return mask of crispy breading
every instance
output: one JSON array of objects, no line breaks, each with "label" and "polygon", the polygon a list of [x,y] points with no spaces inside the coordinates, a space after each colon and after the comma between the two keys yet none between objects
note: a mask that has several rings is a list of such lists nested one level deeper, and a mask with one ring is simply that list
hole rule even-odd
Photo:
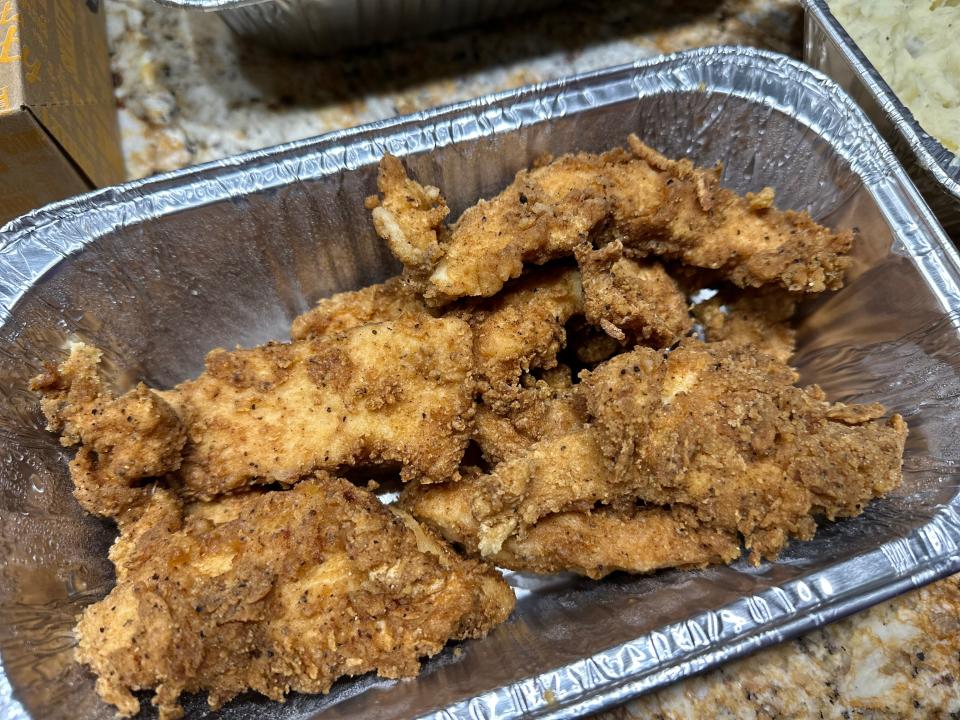
[{"label": "crispy breading", "polygon": [[587,242],[574,249],[581,274],[586,320],[623,344],[647,344],[656,347],[665,347],[674,344],[691,331],[692,325],[686,296],[660,263],[635,260],[625,257],[622,242],[615,240],[596,250]]},{"label": "crispy breading", "polygon": [[[849,231],[834,233],[815,223],[807,214],[774,209],[771,189],[744,197],[719,186],[719,172],[695,168],[689,160],[671,161],[630,135],[630,151],[619,149],[598,155],[583,153],[563,156],[543,166],[518,173],[514,181],[498,195],[467,210],[447,233],[432,225],[428,241],[412,244],[429,249],[411,253],[406,235],[395,230],[406,222],[415,225],[424,212],[417,202],[412,209],[399,205],[388,223],[379,223],[378,230],[422,291],[428,304],[441,305],[459,297],[495,295],[507,280],[520,276],[525,263],[539,264],[573,254],[575,248],[594,234],[618,240],[639,254],[663,256],[697,267],[714,270],[742,288],[776,284],[793,291],[816,292],[841,286],[853,237]],[[387,170],[397,186],[420,188],[391,160]],[[434,187],[417,191],[433,196]]]},{"label": "crispy breading", "polygon": [[454,478],[469,437],[473,408],[471,331],[465,322],[452,318],[437,319],[409,318],[357,327],[339,334],[286,344],[269,344],[249,350],[215,350],[207,356],[205,373],[162,394],[183,419],[189,436],[179,474],[184,482],[184,494],[204,499],[252,485],[273,482],[290,483],[316,469],[333,470],[344,466],[399,463],[402,478],[433,482]]},{"label": "crispy breading", "polygon": [[477,405],[473,438],[480,448],[486,461],[495,464],[524,453],[531,445],[542,439],[572,432],[584,422],[585,410],[583,403],[573,388],[570,368],[562,365],[544,373],[544,379],[537,380],[532,386],[522,388],[516,395],[516,407],[504,413],[498,413],[482,402]]},{"label": "crispy breading", "polygon": [[694,306],[692,311],[703,327],[707,342],[728,341],[737,345],[750,346],[767,353],[782,362],[787,363],[795,350],[795,332],[790,322],[797,308],[797,296],[775,289],[771,291],[762,291],[719,294]]},{"label": "crispy breading", "polygon": [[[768,187],[759,193],[742,196],[720,186],[719,168],[707,170],[697,168],[688,160],[669,160],[631,135],[627,140],[636,161],[613,164],[611,194],[614,198],[615,232],[630,249],[681,261],[687,265],[715,271],[739,287],[775,285],[794,292],[817,293],[842,286],[854,237],[851,230],[835,232],[815,223],[806,212],[780,211],[774,207],[774,191]],[[640,193],[636,172],[631,169],[634,162],[642,163],[655,172],[656,205],[651,207],[652,188]]]},{"label": "crispy breading", "polygon": [[382,283],[371,285],[354,291],[342,292],[321,300],[312,308],[294,319],[291,328],[291,339],[298,340],[313,338],[342,332],[365,324],[395,320],[405,317],[418,317],[428,313],[428,308],[411,286],[399,277],[393,277]]},{"label": "crispy breading", "polygon": [[394,156],[386,154],[380,162],[378,178],[379,199],[375,197],[368,198],[373,224],[378,235],[385,240],[393,253],[404,265],[409,275],[422,283],[441,258],[448,231],[443,222],[450,210],[437,187],[424,186],[409,178],[401,162]]},{"label": "crispy breading", "polygon": [[802,389],[794,385],[797,375],[791,368],[750,347],[687,340],[668,355],[645,347],[614,357],[580,382],[605,457],[613,463],[613,481],[644,501],[659,504],[681,503],[694,507],[701,522],[712,527],[739,530],[754,562],[776,556],[791,536],[808,540],[815,531],[814,513],[832,518],[857,515],[868,501],[900,485],[902,457],[907,428],[899,414],[881,422],[885,409],[879,405],[831,405],[817,386]]},{"label": "crispy breading", "polygon": [[[704,527],[691,509],[678,505],[670,508],[631,506],[603,506],[587,510],[559,512],[540,519],[520,537],[514,535],[507,538],[499,550],[487,558],[499,566],[515,570],[543,573],[573,572],[597,579],[615,571],[645,573],[664,568],[687,568],[731,562],[741,555],[739,537],[735,531]],[[468,479],[461,482],[405,489],[400,502],[417,518],[471,554],[479,554],[479,524],[471,508],[473,492],[479,488]]]},{"label": "crispy breading", "polygon": [[118,564],[118,584],[107,597],[86,609],[79,623],[77,657],[98,675],[97,692],[127,717],[140,711],[133,690],[152,689],[163,720],[181,717],[180,695],[204,690],[213,709],[250,688],[280,702],[288,692],[327,692],[336,678],[372,672],[391,678],[416,675],[420,658],[436,654],[448,640],[481,637],[507,618],[514,605],[514,594],[494,569],[477,561],[463,560],[408,515],[388,509],[369,493],[335,477],[303,481],[292,490],[251,493],[210,504],[193,505],[182,513],[174,496],[160,489],[140,520],[125,529],[112,556]]},{"label": "crispy breading", "polygon": [[[406,274],[419,284],[428,305],[441,305],[460,297],[492,296],[499,291],[505,282],[520,275],[525,262],[539,264],[554,258],[572,255],[574,245],[584,239],[606,214],[601,176],[592,187],[576,165],[571,165],[569,177],[563,159],[545,169],[521,170],[508,188],[490,201],[482,200],[466,210],[449,231],[438,223],[425,232],[419,229],[420,218],[424,217],[424,204],[444,202],[436,188],[423,186],[408,177],[397,159],[387,156],[380,163],[382,205],[374,210],[374,223],[378,233],[405,267]],[[409,195],[415,203],[397,201]],[[417,225],[417,231],[407,230],[404,225]]]},{"label": "crispy breading", "polygon": [[593,430],[580,424],[572,431],[547,437],[532,444],[522,452],[498,464],[489,473],[461,479],[456,485],[470,500],[471,512],[478,526],[476,545],[481,555],[488,558],[498,553],[506,540],[511,537],[523,538],[532,526],[546,516],[563,511],[591,509],[596,503],[622,499],[629,496],[629,486],[624,488],[618,477],[613,475]]},{"label": "crispy breading", "polygon": [[77,343],[71,347],[70,356],[60,366],[48,365],[43,373],[31,380],[30,388],[41,394],[41,408],[48,422],[47,429],[60,434],[60,443],[65,446],[82,445],[70,465],[75,497],[87,511],[97,515],[119,518],[141,506],[147,491],[142,487],[141,478],[157,477],[177,470],[181,463],[181,451],[186,441],[186,431],[173,408],[143,384],[116,398],[98,371],[102,353],[96,348]]},{"label": "crispy breading", "polygon": [[548,268],[536,269],[505,288],[503,292],[491,299],[471,303],[450,312],[466,320],[472,326],[474,339],[474,361],[481,394],[485,403],[497,412],[514,406],[522,375],[536,369],[550,369],[557,365],[557,354],[564,346],[566,337],[564,325],[572,316],[583,313],[583,299],[579,273],[575,268]]},{"label": "crispy breading", "polygon": [[[66,444],[83,443],[71,468],[78,495],[92,511],[115,516],[119,502],[131,504],[141,496],[138,480],[174,472],[183,495],[206,500],[256,484],[293,483],[310,472],[356,465],[400,464],[402,478],[433,482],[454,478],[470,436],[473,411],[472,332],[462,319],[423,317],[366,325],[333,335],[290,343],[271,343],[252,349],[211,351],[203,374],[168,391],[140,389],[108,404],[95,421],[89,421],[90,389],[100,382],[95,376],[96,364],[83,358],[99,357],[97,350],[78,344],[62,367],[36,380],[54,431],[64,430]],[[83,418],[85,433],[76,430],[77,417]]]}]

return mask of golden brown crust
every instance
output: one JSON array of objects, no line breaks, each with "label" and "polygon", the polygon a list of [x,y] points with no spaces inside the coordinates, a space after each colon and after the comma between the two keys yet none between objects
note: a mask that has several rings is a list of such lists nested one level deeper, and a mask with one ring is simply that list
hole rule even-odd
[{"label": "golden brown crust", "polygon": [[659,262],[638,261],[625,257],[622,243],[616,240],[596,250],[587,243],[578,246],[575,251],[582,278],[586,320],[622,344],[646,344],[656,347],[667,347],[677,342],[691,330],[692,322],[688,309],[686,296]]},{"label": "golden brown crust", "polygon": [[[511,569],[539,573],[573,572],[597,579],[615,571],[645,573],[670,567],[689,568],[734,561],[740,554],[739,537],[735,531],[703,527],[692,510],[679,505],[671,508],[631,506],[604,506],[583,510],[566,511],[546,516],[527,529],[522,536],[513,535],[507,538],[499,550],[487,558],[499,566]],[[434,529],[450,542],[456,543],[472,554],[480,554],[479,544],[480,526],[472,510],[469,480],[461,483],[418,488],[411,487],[404,491],[401,501],[417,518]]]},{"label": "golden brown crust", "polygon": [[[421,290],[428,304],[441,305],[461,297],[495,295],[505,282],[520,275],[525,264],[539,264],[569,255],[593,234],[619,240],[639,254],[660,256],[715,271],[741,288],[775,284],[795,292],[816,292],[841,287],[853,238],[851,232],[834,233],[815,223],[806,213],[776,210],[771,189],[744,197],[719,186],[719,172],[695,168],[689,160],[671,161],[630,135],[630,151],[619,149],[598,155],[583,153],[563,156],[544,165],[520,173],[498,196],[469,208],[446,234],[432,226],[428,251],[412,253],[395,239],[406,215],[416,224],[422,208],[398,209],[396,222],[378,229]],[[410,181],[392,161],[388,169],[405,188]]]},{"label": "golden brown crust", "polygon": [[565,323],[573,316],[583,312],[583,303],[579,272],[574,268],[543,268],[532,271],[492,299],[467,304],[449,313],[468,322],[473,330],[474,343],[473,354],[480,394],[486,404],[497,412],[504,413],[514,407],[522,375],[533,370],[549,370],[557,365],[557,355],[566,342]]},{"label": "golden brown crust", "polygon": [[375,230],[386,242],[395,256],[403,263],[409,276],[422,282],[441,259],[447,230],[443,224],[449,210],[438,189],[432,186],[424,186],[409,178],[401,162],[394,156],[387,154],[381,160],[378,177],[379,201],[375,198],[369,198],[366,204],[370,209]]},{"label": "golden brown crust", "polygon": [[500,551],[506,540],[512,537],[523,538],[538,521],[551,514],[573,510],[590,510],[596,503],[624,499],[630,495],[629,487],[623,487],[610,471],[609,464],[601,451],[594,432],[591,428],[579,426],[572,431],[539,440],[520,453],[500,463],[488,474],[473,473],[456,482],[448,493],[464,499],[475,527],[475,545],[482,557],[490,558]]},{"label": "golden brown crust", "polygon": [[70,467],[76,498],[85,509],[94,514],[118,518],[135,509],[144,501],[146,491],[141,487],[143,478],[155,478],[178,469],[181,462],[181,452],[186,440],[185,428],[171,406],[143,384],[115,399],[99,372],[101,351],[79,343],[73,345],[67,359],[59,366],[48,366],[44,372],[31,381],[30,388],[41,395],[41,408],[48,422],[48,430],[60,433],[63,446],[82,445]]},{"label": "golden brown crust", "polygon": [[286,344],[272,343],[248,350],[215,350],[207,355],[205,373],[168,391],[151,391],[142,386],[116,400],[103,390],[97,368],[99,350],[78,344],[59,369],[52,368],[34,381],[52,430],[62,432],[64,444],[82,444],[70,468],[79,501],[92,512],[115,517],[143,501],[144,481],[168,474],[184,496],[209,499],[254,485],[276,483],[292,484],[313,471],[360,465],[400,464],[402,478],[433,482],[454,478],[470,436],[474,409],[472,333],[467,323],[455,318],[434,319],[426,316],[360,326],[338,334]]},{"label": "golden brown crust", "polygon": [[714,270],[739,287],[756,287],[773,284],[793,292],[817,293],[842,286],[853,241],[852,231],[833,232],[813,221],[807,213],[776,210],[772,188],[766,188],[759,194],[742,197],[719,185],[719,171],[695,168],[688,160],[669,160],[631,135],[628,139],[631,151],[638,161],[655,170],[658,203],[652,215],[646,198],[638,200],[629,163],[615,165],[616,225],[626,246],[639,251],[678,260],[690,266]]},{"label": "golden brown crust", "polygon": [[298,340],[314,338],[346,331],[366,324],[395,320],[405,317],[418,317],[428,314],[428,308],[410,284],[399,277],[393,277],[382,283],[371,285],[355,291],[341,292],[320,300],[313,308],[294,319],[291,328],[291,340]]},{"label": "golden brown crust", "polygon": [[604,456],[613,463],[614,477],[642,500],[658,504],[682,503],[694,507],[701,521],[713,527],[735,529],[743,535],[753,560],[776,556],[791,536],[806,539],[813,537],[815,511],[830,518],[860,514],[866,502],[899,486],[906,426],[898,414],[883,422],[884,407],[830,405],[818,388],[797,388],[795,371],[767,355],[726,343],[708,343],[689,340],[667,355],[643,348],[615,357],[581,382]]},{"label": "golden brown crust", "polygon": [[739,346],[752,346],[786,364],[794,353],[796,334],[791,324],[798,302],[796,296],[773,288],[773,290],[719,294],[694,306],[692,312],[703,327],[706,342],[728,341]]},{"label": "golden brown crust", "polygon": [[497,412],[484,403],[478,403],[475,418],[473,439],[477,442],[487,462],[495,464],[523,454],[537,441],[575,431],[585,420],[585,407],[579,396],[572,387],[570,369],[564,365],[545,373],[545,378],[537,381],[530,387],[524,387],[515,394],[515,406],[503,412]]},{"label": "golden brown crust", "polygon": [[294,490],[253,493],[181,512],[175,498],[159,489],[140,521],[126,528],[111,556],[118,565],[118,585],[105,599],[87,608],[79,622],[77,658],[98,673],[97,692],[126,716],[136,714],[140,705],[130,691],[152,688],[163,719],[180,717],[179,695],[204,690],[214,709],[249,688],[280,701],[289,691],[326,692],[336,678],[370,672],[393,678],[417,674],[420,658],[437,653],[448,640],[482,636],[508,616],[514,604],[513,593],[490,566],[461,559],[408,516],[391,512],[367,492],[334,477],[301,482]]},{"label": "golden brown crust", "polygon": [[400,463],[402,478],[434,482],[454,477],[470,435],[473,406],[471,330],[461,319],[407,318],[362,326],[334,335],[286,344],[270,344],[249,350],[215,350],[208,355],[205,373],[162,394],[183,418],[189,437],[180,471],[186,495],[206,499],[252,485],[276,482],[291,484],[314,470],[334,470],[343,466]]}]

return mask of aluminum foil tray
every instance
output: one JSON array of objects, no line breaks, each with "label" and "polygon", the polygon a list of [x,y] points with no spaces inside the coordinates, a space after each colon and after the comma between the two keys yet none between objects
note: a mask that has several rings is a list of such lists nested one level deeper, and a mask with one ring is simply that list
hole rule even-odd
[{"label": "aluminum foil tray", "polygon": [[[57,358],[70,338],[86,339],[101,347],[121,389],[139,380],[170,386],[200,371],[205,353],[214,346],[250,345],[285,335],[290,319],[322,296],[380,280],[399,269],[373,231],[361,199],[374,190],[377,159],[387,150],[404,156],[419,179],[442,186],[456,212],[504,187],[514,173],[544,153],[605,149],[635,132],[657,149],[707,165],[724,161],[724,183],[742,192],[774,186],[780,206],[808,210],[828,225],[860,228],[854,267],[847,288],[804,307],[797,359],[804,382],[819,382],[834,400],[883,401],[910,422],[904,486],[893,496],[870,505],[863,517],[824,525],[813,542],[793,543],[778,562],[635,577],[619,574],[598,583],[567,576],[509,575],[520,601],[512,618],[487,638],[443,651],[415,680],[384,681],[368,676],[338,683],[328,696],[293,695],[284,706],[250,695],[234,701],[217,715],[232,720],[426,716],[437,718],[571,717],[590,713],[825,623],[960,569],[958,474],[960,410],[960,259],[892,154],[859,108],[825,77],[786,57],[746,49],[721,48],[688,52],[344,131],[101,191],[43,209],[6,225],[0,256],[0,494],[0,717],[80,720],[113,716],[94,694],[92,676],[72,661],[72,628],[80,608],[107,593],[114,579],[106,556],[114,528],[82,512],[72,497],[65,452],[44,428],[35,398],[25,387],[43,359]],[[188,702],[189,718],[212,717],[201,696]]]},{"label": "aluminum foil tray", "polygon": [[909,111],[829,10],[827,0],[802,0],[805,9],[804,60],[837,81],[861,106],[878,127],[882,135],[892,147],[945,229],[956,241],[960,241],[960,158],[923,130]]},{"label": "aluminum foil tray", "polygon": [[366,0],[157,0],[160,4],[189,9],[197,9],[215,12],[240,36],[285,52],[297,52],[320,55],[333,53],[340,50],[415,38],[556,5],[558,0]]}]

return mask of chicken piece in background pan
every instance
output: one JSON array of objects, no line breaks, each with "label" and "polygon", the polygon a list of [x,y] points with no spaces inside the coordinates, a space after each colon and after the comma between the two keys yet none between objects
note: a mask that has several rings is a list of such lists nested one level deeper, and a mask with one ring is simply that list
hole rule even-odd
[{"label": "chicken piece in background pan", "polygon": [[184,693],[207,691],[209,705],[215,709],[249,688],[281,702],[289,691],[326,693],[336,678],[374,672],[389,679],[416,675],[420,659],[438,653],[448,640],[481,637],[507,618],[515,603],[513,592],[491,566],[460,557],[404,512],[388,509],[368,492],[334,477],[317,477],[286,491],[253,492],[211,503],[196,503],[181,509],[178,498],[158,488],[138,521],[126,526],[110,554],[117,566],[117,585],[107,597],[85,609],[79,624],[77,657],[97,674],[97,692],[125,716],[135,715],[140,707],[133,691],[153,689],[162,720],[181,717],[179,698]]},{"label": "chicken piece in background pan", "polygon": [[[641,255],[659,256],[715,271],[741,288],[775,284],[796,292],[817,292],[842,286],[853,237],[849,231],[835,233],[815,223],[808,214],[774,209],[771,189],[744,197],[719,186],[719,171],[696,169],[689,160],[671,161],[630,135],[629,150],[617,149],[599,155],[586,153],[566,155],[534,169],[519,172],[512,183],[490,201],[482,200],[464,212],[455,224],[446,230],[434,206],[443,203],[436,188],[425,188],[408,178],[396,158],[385,158],[381,166],[381,205],[374,210],[374,224],[430,305],[442,305],[461,297],[495,295],[508,280],[520,276],[525,264],[540,264],[573,254],[575,248],[593,236],[622,241],[623,245]],[[438,222],[423,230],[425,213]]]}]

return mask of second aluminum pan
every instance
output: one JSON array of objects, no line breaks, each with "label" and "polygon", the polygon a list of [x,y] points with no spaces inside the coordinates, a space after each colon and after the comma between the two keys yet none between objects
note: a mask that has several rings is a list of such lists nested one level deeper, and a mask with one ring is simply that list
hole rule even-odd
[{"label": "second aluminum pan", "polygon": [[240,36],[284,52],[298,52],[316,55],[332,54],[341,50],[404,40],[465,27],[508,16],[541,9],[558,4],[559,0],[389,0],[157,0],[160,4],[192,10],[204,10],[216,13]]},{"label": "second aluminum pan", "polygon": [[[419,678],[398,682],[364,678],[341,681],[328,696],[293,695],[284,706],[246,695],[218,713],[220,720],[407,717],[466,718],[570,717],[590,713],[803,632],[960,568],[957,468],[960,463],[960,344],[955,317],[960,307],[960,260],[891,153],[862,112],[823,76],[788,58],[746,49],[721,48],[684,53],[352,129],[105,190],[41,209],[4,227],[0,260],[0,717],[81,720],[114,716],[94,694],[92,676],[72,660],[72,630],[80,608],[107,593],[114,579],[106,555],[113,527],[82,512],[72,497],[65,452],[45,426],[26,381],[72,337],[102,346],[108,367],[122,385],[140,379],[163,387],[196,374],[211,346],[251,345],[284,335],[291,318],[322,296],[382,279],[398,268],[373,231],[362,198],[375,190],[377,160],[387,150],[403,156],[417,178],[442,187],[455,213],[506,186],[515,172],[542,154],[605,149],[635,132],[657,149],[707,165],[724,161],[723,183],[741,192],[773,186],[782,207],[808,210],[827,225],[860,228],[853,269],[845,289],[807,304],[799,324],[798,364],[804,382],[819,382],[833,400],[882,401],[910,422],[903,488],[854,519],[824,524],[813,541],[793,543],[777,562],[591,581],[564,576],[508,575],[519,599],[515,615],[487,638],[448,649],[426,664]],[[188,718],[211,717],[202,697],[187,702]]]},{"label": "second aluminum pan", "polygon": [[826,0],[803,0],[805,15],[804,60],[840,84],[864,109],[890,144],[944,227],[956,240],[960,240],[960,156],[950,151],[925,131],[830,11]]}]

